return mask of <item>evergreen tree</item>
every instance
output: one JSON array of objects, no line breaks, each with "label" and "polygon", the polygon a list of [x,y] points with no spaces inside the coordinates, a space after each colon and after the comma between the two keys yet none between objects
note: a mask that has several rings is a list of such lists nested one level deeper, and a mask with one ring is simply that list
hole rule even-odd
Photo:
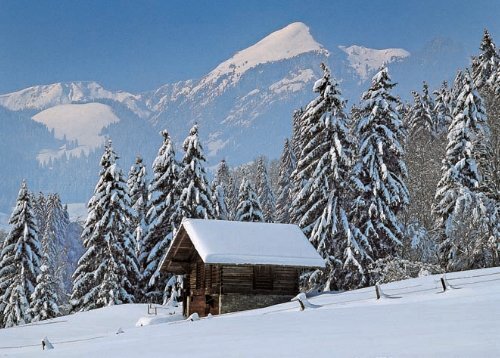
[{"label": "evergreen tree", "polygon": [[67,298],[67,291],[64,284],[65,280],[70,273],[65,271],[68,260],[68,232],[70,223],[69,214],[62,204],[58,194],[49,194],[46,199],[47,207],[47,215],[45,227],[41,241],[43,248],[47,247],[46,252],[46,256],[44,264],[48,267],[47,271],[51,276],[54,283],[54,291],[59,300],[57,302],[59,305],[66,302]]},{"label": "evergreen tree", "polygon": [[9,327],[30,322],[31,316],[29,311],[30,297],[34,290],[36,283],[36,278],[40,271],[40,243],[38,239],[36,218],[26,183],[23,180],[17,199],[15,207],[9,221],[11,229],[3,244],[0,256],[0,315],[3,327]]},{"label": "evergreen tree", "polygon": [[42,192],[37,193],[39,194],[30,193],[31,201],[36,218],[38,231],[41,235],[45,231],[47,216],[48,218],[48,200]]},{"label": "evergreen tree", "polygon": [[258,222],[264,222],[264,218],[258,197],[251,183],[247,178],[243,177],[240,187],[239,192],[239,204],[238,204],[235,216],[235,221]]},{"label": "evergreen tree", "polygon": [[226,201],[228,210],[228,219],[233,221],[236,213],[236,209],[238,205],[238,189],[235,183],[234,175],[232,173],[229,177],[227,188],[227,192],[225,192]]},{"label": "evergreen tree", "polygon": [[212,200],[214,207],[215,218],[219,220],[228,220],[228,213],[224,191],[224,187],[220,184],[218,185],[212,185]]},{"label": "evergreen tree", "polygon": [[434,137],[437,137],[443,130],[434,111],[435,104],[429,94],[428,84],[424,80],[423,87],[423,91],[422,96],[415,92],[414,93],[414,105],[410,111],[409,126],[410,131],[417,133],[421,131],[425,131],[429,133]]},{"label": "evergreen tree", "polygon": [[[460,94],[457,98],[457,102],[453,114],[453,118],[448,131],[448,141],[446,153],[442,169],[442,177],[436,190],[434,213],[438,218],[437,225],[443,232],[450,224],[450,216],[454,210],[460,197],[460,193],[465,188],[471,191],[476,191],[481,181],[481,177],[478,168],[478,160],[481,160],[478,145],[483,135],[486,118],[481,99],[474,87],[469,72],[465,71],[463,77],[463,86]],[[449,262],[453,238],[448,238],[444,236],[441,248],[443,263],[446,267]]]},{"label": "evergreen tree", "polygon": [[290,211],[290,219],[292,223],[298,224],[308,238],[314,226],[326,204],[327,198],[323,195],[324,189],[312,184],[319,181],[312,177],[319,163],[325,153],[329,151],[332,146],[331,137],[326,125],[324,115],[332,108],[332,101],[337,100],[336,86],[332,84],[329,70],[323,63],[321,66],[324,72],[323,77],[316,81],[312,89],[320,95],[308,104],[300,120],[300,132],[301,152],[298,158],[297,166],[292,175],[293,186],[292,189],[293,199]]},{"label": "evergreen tree", "polygon": [[211,201],[212,194],[207,180],[204,166],[205,160],[203,149],[199,140],[198,127],[196,124],[191,128],[189,136],[183,142],[184,155],[182,163],[182,169],[179,175],[178,188],[181,193],[176,205],[175,212],[172,219],[176,230],[180,227],[181,222],[183,218],[213,219],[215,216],[212,202]]},{"label": "evergreen tree", "polygon": [[131,220],[131,224],[134,232],[135,241],[137,245],[136,252],[138,257],[140,257],[141,248],[143,244],[144,237],[147,231],[146,218],[148,198],[148,189],[146,175],[146,168],[141,157],[137,156],[135,163],[130,169],[128,176],[127,184],[131,201],[131,206],[134,210],[135,214]]},{"label": "evergreen tree", "polygon": [[488,267],[494,267],[500,265],[500,250],[498,249],[500,242],[500,221],[498,204],[493,200],[482,193],[473,191],[466,187],[460,187],[457,194],[457,199],[453,210],[450,214],[448,222],[445,228],[445,237],[447,238],[444,244],[449,250],[447,253],[447,263],[446,270],[453,271],[476,269]]},{"label": "evergreen tree", "polygon": [[445,132],[451,122],[452,118],[451,97],[451,95],[449,91],[447,82],[445,80],[438,90],[434,91],[435,99],[434,111],[436,115],[437,124],[440,128],[439,133]]},{"label": "evergreen tree", "polygon": [[404,180],[407,175],[406,165],[403,159],[404,151],[401,143],[404,139],[404,133],[401,120],[398,113],[395,109],[396,99],[390,92],[395,85],[390,80],[387,69],[384,67],[373,77],[370,89],[364,93],[360,119],[356,125],[356,134],[359,140],[358,161],[353,170],[356,187],[356,193],[354,203],[354,216],[356,225],[368,240],[369,244],[368,249],[372,249],[372,256],[374,260],[397,254],[397,250],[401,243],[403,236],[402,226],[397,216],[409,202],[408,192]]},{"label": "evergreen tree", "polygon": [[332,84],[325,95],[331,96],[330,104],[325,115],[325,123],[331,138],[332,145],[329,151],[324,153],[312,177],[314,179],[313,186],[320,189],[323,196],[328,199],[319,219],[316,223],[310,237],[310,241],[325,260],[327,268],[321,274],[317,272],[310,277],[311,285],[322,285],[326,290],[337,289],[350,289],[358,287],[366,283],[366,266],[370,259],[368,242],[359,229],[354,226],[351,216],[351,204],[352,190],[350,174],[355,152],[355,144],[349,132],[349,120],[345,112],[345,102],[336,84]]},{"label": "evergreen tree", "polygon": [[472,66],[473,82],[483,101],[487,115],[487,125],[483,126],[488,129],[479,142],[482,146],[477,150],[482,152],[482,160],[478,162],[483,181],[480,184],[480,190],[490,197],[493,200],[500,202],[500,95],[499,80],[500,64],[500,54],[497,50],[493,40],[486,29],[480,46],[480,52],[479,56],[473,58]]},{"label": "evergreen tree", "polygon": [[[215,207],[216,212],[216,216],[220,219],[225,220],[229,220],[233,215],[235,211],[237,204],[237,198],[232,177],[229,171],[229,167],[223,158],[219,164],[218,164],[214,180],[212,184],[212,189],[214,197],[217,196],[219,201],[222,197],[221,194],[224,193],[224,201],[225,209],[221,206],[219,208]],[[221,186],[222,191],[219,190],[219,194],[215,193],[217,186]],[[213,199],[214,206],[215,205],[222,205],[222,202],[218,203]],[[221,216],[226,217],[226,219],[222,219]]]},{"label": "evergreen tree", "polygon": [[492,88],[492,92],[496,95],[500,95],[500,66],[497,66],[497,68],[495,72],[493,73],[488,82],[489,86]]},{"label": "evergreen tree", "polygon": [[51,265],[53,265],[51,257],[54,257],[54,249],[56,249],[53,244],[54,238],[44,234],[42,241],[42,256],[41,260],[40,273],[37,278],[37,284],[31,296],[30,314],[31,313],[33,322],[54,318],[59,316],[59,301],[58,292],[61,292],[60,287],[61,282],[56,279],[56,272]]},{"label": "evergreen tree", "polygon": [[158,268],[159,263],[169,246],[173,236],[172,217],[178,196],[177,182],[179,177],[179,166],[175,156],[175,150],[171,139],[167,131],[165,130],[159,133],[163,136],[163,142],[153,163],[153,178],[149,188],[149,200],[147,218],[148,227],[144,239],[140,256],[140,261],[142,272],[142,287],[145,291],[149,301],[161,303],[167,278],[160,275]]},{"label": "evergreen tree", "polygon": [[117,157],[109,140],[100,162],[101,166],[100,177],[88,206],[88,215],[82,235],[82,240],[86,251],[80,259],[76,270],[73,276],[74,282],[71,298],[73,310],[82,311],[114,304],[134,302],[134,295],[139,279],[139,273],[133,236],[130,225],[130,219],[133,214],[127,188],[121,170],[116,163]]},{"label": "evergreen tree", "polygon": [[290,204],[292,199],[291,194],[291,175],[296,166],[296,158],[288,140],[286,138],[283,150],[280,160],[279,168],[278,189],[276,204],[276,221],[280,223],[290,223],[290,218],[289,214],[290,208]]},{"label": "evergreen tree", "polygon": [[487,84],[487,83],[497,70],[500,63],[500,54],[497,52],[495,44],[488,31],[485,28],[480,48],[481,52],[479,56],[473,59],[472,72],[473,81],[475,88],[480,89]]},{"label": "evergreen tree", "polygon": [[293,115],[292,128],[292,137],[290,145],[292,151],[295,158],[299,158],[302,148],[305,146],[301,139],[302,123],[302,117],[304,113],[304,108],[299,109],[294,111]]},{"label": "evergreen tree", "polygon": [[260,157],[257,161],[256,184],[256,189],[257,195],[263,211],[264,221],[269,223],[274,222],[275,202],[274,194],[273,194],[270,183],[265,162],[263,157]]}]

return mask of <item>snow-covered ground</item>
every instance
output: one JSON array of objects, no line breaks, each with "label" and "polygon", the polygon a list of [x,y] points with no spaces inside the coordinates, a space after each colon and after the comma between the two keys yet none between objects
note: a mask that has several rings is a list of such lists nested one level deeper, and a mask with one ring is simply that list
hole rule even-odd
[{"label": "snow-covered ground", "polygon": [[[324,294],[311,299],[312,303],[321,307],[300,312],[297,303],[291,302],[262,309],[230,314],[193,321],[183,321],[179,315],[168,315],[164,309],[160,321],[170,321],[136,328],[135,323],[147,313],[147,305],[122,305],[58,318],[51,321],[20,327],[0,330],[0,356],[41,356],[41,341],[46,335],[56,349],[42,353],[48,356],[67,357],[158,357],[162,356],[185,357],[201,356],[206,357],[482,357],[500,357],[500,268],[447,274],[449,283],[456,288],[441,294],[440,276],[431,276],[397,282],[381,286],[387,296],[376,301],[374,287],[338,294]],[[116,334],[119,328],[123,330],[123,334]]]}]

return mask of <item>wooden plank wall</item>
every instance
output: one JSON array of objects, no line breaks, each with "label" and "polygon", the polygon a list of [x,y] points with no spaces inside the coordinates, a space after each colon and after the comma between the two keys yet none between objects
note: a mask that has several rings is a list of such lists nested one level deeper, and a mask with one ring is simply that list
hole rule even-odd
[{"label": "wooden plank wall", "polygon": [[[252,293],[294,295],[298,293],[298,271],[296,267],[274,266],[262,266],[267,270],[271,270],[272,278],[272,286],[267,281],[260,284],[256,284],[254,278],[254,266],[234,266],[222,266],[222,289],[223,293]],[[262,287],[270,287],[267,289],[262,289]]]}]

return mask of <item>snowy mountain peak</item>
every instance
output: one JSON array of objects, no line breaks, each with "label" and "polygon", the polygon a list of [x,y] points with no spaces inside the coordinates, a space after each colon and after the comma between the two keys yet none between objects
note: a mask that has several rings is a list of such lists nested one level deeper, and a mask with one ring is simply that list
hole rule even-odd
[{"label": "snowy mountain peak", "polygon": [[25,110],[43,110],[55,106],[65,104],[87,102],[91,102],[102,99],[112,100],[123,103],[131,110],[141,117],[147,117],[148,113],[140,103],[140,97],[123,91],[114,92],[107,90],[96,82],[90,81],[76,81],[78,82],[56,83],[45,85],[34,86],[16,92],[0,95],[0,105],[14,111]]},{"label": "snowy mountain peak", "polygon": [[338,47],[347,54],[350,67],[359,75],[362,80],[368,79],[371,73],[384,65],[392,62],[399,61],[410,56],[409,52],[403,49],[398,48],[380,49],[373,49],[355,45],[347,47],[342,45]]},{"label": "snowy mountain peak", "polygon": [[289,59],[302,54],[310,52],[318,52],[328,56],[328,51],[320,44],[316,42],[310,33],[309,27],[300,22],[296,22],[272,33],[253,45],[236,53],[233,57],[223,62],[219,65],[202,80],[199,85],[192,89],[194,92],[208,84],[217,82],[218,79],[226,74],[230,79],[225,84],[229,83],[233,84],[247,71],[261,64]]}]

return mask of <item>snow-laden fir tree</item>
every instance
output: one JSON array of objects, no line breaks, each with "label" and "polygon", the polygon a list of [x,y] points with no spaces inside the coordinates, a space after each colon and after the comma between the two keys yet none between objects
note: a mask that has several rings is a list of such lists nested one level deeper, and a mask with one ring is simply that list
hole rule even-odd
[{"label": "snow-laden fir tree", "polygon": [[480,48],[481,53],[472,61],[472,74],[474,85],[478,90],[485,86],[492,76],[497,70],[500,63],[500,54],[497,52],[495,44],[489,32],[485,28]]},{"label": "snow-laden fir tree", "polygon": [[9,327],[30,322],[31,316],[29,311],[31,295],[36,285],[36,279],[40,271],[40,260],[41,246],[38,238],[36,218],[31,201],[31,197],[25,182],[23,180],[17,199],[15,207],[9,221],[11,228],[3,244],[0,256],[0,315],[2,327]]},{"label": "snow-laden fir tree", "polygon": [[357,155],[358,159],[353,171],[356,188],[356,193],[354,203],[354,214],[355,224],[369,241],[368,249],[372,249],[372,256],[374,260],[392,255],[396,255],[403,239],[403,227],[397,216],[409,202],[409,195],[404,181],[407,175],[406,165],[403,159],[405,153],[402,146],[405,136],[399,115],[395,108],[396,100],[390,91],[394,86],[388,74],[387,68],[383,67],[372,79],[371,87],[362,95],[361,117],[356,126],[355,133],[359,142]]},{"label": "snow-laden fir tree", "polygon": [[418,133],[422,131],[430,132],[429,128],[432,126],[431,119],[427,114],[421,96],[418,92],[414,91],[412,92],[413,98],[413,104],[411,108],[409,113],[407,126],[410,133]]},{"label": "snow-laden fir tree", "polygon": [[500,90],[499,86],[500,80],[500,55],[489,33],[485,29],[482,41],[480,45],[480,54],[473,58],[472,65],[473,82],[475,86],[482,98],[487,115],[488,126],[490,130],[489,138],[485,138],[481,141],[483,144],[481,151],[485,152],[483,156],[484,160],[478,163],[481,173],[483,179],[479,189],[495,201],[500,202],[500,94]]},{"label": "snow-laden fir tree", "polygon": [[41,261],[40,272],[37,278],[35,289],[31,296],[30,312],[33,322],[54,318],[60,315],[59,308],[59,295],[63,291],[60,289],[61,281],[57,279],[58,273],[54,261],[57,248],[55,244],[56,239],[54,235],[54,231],[47,228],[41,243]]},{"label": "snow-laden fir tree", "polygon": [[266,164],[263,157],[259,157],[257,161],[256,184],[256,191],[262,210],[265,222],[274,222],[275,216],[275,208],[276,206],[274,193],[273,193],[267,170]]},{"label": "snow-laden fir tree", "polygon": [[324,188],[318,187],[313,184],[316,181],[312,177],[323,155],[328,152],[332,146],[331,137],[326,126],[324,118],[325,114],[331,107],[331,102],[335,97],[332,93],[332,86],[330,72],[326,65],[322,64],[323,73],[323,77],[314,83],[313,91],[319,94],[317,98],[310,102],[305,109],[300,121],[300,143],[301,152],[298,158],[297,166],[292,175],[292,204],[290,210],[290,219],[292,223],[298,224],[306,236],[310,238],[310,234],[326,203],[327,199],[323,194]]},{"label": "snow-laden fir tree", "polygon": [[449,271],[456,271],[500,266],[500,215],[498,205],[495,201],[487,197],[484,193],[473,191],[466,187],[460,187],[454,208],[449,217],[448,223],[445,228],[446,244],[449,249],[446,269]]},{"label": "snow-laden fir tree", "polygon": [[[482,160],[483,151],[481,149],[481,143],[487,130],[486,125],[486,117],[481,98],[475,89],[469,71],[464,71],[463,76],[463,87],[456,100],[456,106],[453,113],[453,118],[448,131],[448,144],[442,168],[442,176],[436,191],[434,213],[437,217],[437,225],[443,233],[450,232],[450,228],[453,224],[450,220],[450,216],[454,211],[462,193],[468,195],[464,188],[473,192],[478,190],[481,180],[481,175],[478,168],[478,162]],[[449,237],[445,235],[441,244],[442,262],[444,266],[448,266],[453,257],[452,246],[456,237]]]},{"label": "snow-laden fir tree", "polygon": [[279,168],[278,189],[276,203],[276,222],[283,223],[289,223],[290,221],[289,213],[290,209],[290,204],[292,199],[291,194],[291,175],[296,166],[296,159],[292,148],[288,139],[285,139],[283,151],[280,160]]},{"label": "snow-laden fir tree", "polygon": [[411,199],[407,208],[400,216],[401,221],[404,225],[404,239],[401,253],[402,259],[419,260],[435,260],[437,258],[426,254],[436,246],[434,238],[429,234],[434,226],[434,222],[430,213],[434,198],[434,191],[440,176],[441,158],[440,154],[444,154],[446,121],[449,121],[449,96],[446,88],[441,86],[435,104],[430,97],[427,88],[424,83],[423,95],[414,92],[414,103],[407,116],[409,120],[405,122],[409,134],[405,142],[405,158],[408,168],[407,186]]},{"label": "snow-laden fir tree", "polygon": [[214,210],[215,218],[219,220],[228,220],[229,218],[225,197],[224,186],[220,184],[216,185],[212,185],[212,201],[214,206]]},{"label": "snow-laden fir tree", "polygon": [[370,260],[370,248],[366,238],[359,229],[354,226],[351,216],[352,190],[350,175],[356,147],[349,130],[349,120],[345,112],[345,102],[336,84],[333,80],[331,86],[325,90],[325,96],[329,97],[329,105],[326,110],[324,120],[330,136],[332,145],[329,151],[323,154],[312,176],[313,186],[321,189],[323,195],[327,198],[327,202],[311,234],[310,241],[325,260],[326,270],[318,271],[310,277],[310,285],[323,286],[325,290],[340,289],[351,289],[366,284],[367,265]]},{"label": "snow-laden fir tree", "polygon": [[47,209],[47,214],[46,223],[41,238],[42,248],[46,247],[46,254],[47,256],[45,264],[50,268],[48,270],[53,277],[55,284],[56,294],[59,300],[57,304],[62,304],[67,302],[67,296],[69,292],[68,287],[65,287],[64,281],[69,281],[71,273],[66,270],[68,259],[68,238],[70,221],[68,211],[63,205],[58,194],[49,194],[46,199]]},{"label": "snow-laden fir tree", "polygon": [[499,94],[500,96],[500,66],[498,66],[496,70],[492,75],[488,81],[489,86],[491,87],[494,94],[498,96]]},{"label": "snow-laden fir tree", "polygon": [[445,132],[450,124],[452,119],[451,95],[446,81],[444,81],[439,89],[434,91],[435,98],[434,105],[434,112],[436,116],[436,120],[441,132]]},{"label": "snow-laden fir tree", "polygon": [[149,187],[149,199],[147,217],[146,221],[148,225],[141,249],[140,262],[142,273],[142,288],[145,289],[147,301],[161,303],[167,278],[160,275],[159,271],[157,271],[159,263],[166,251],[172,238],[173,229],[171,220],[174,210],[174,206],[178,198],[178,192],[176,187],[179,175],[179,165],[175,157],[175,152],[172,140],[168,132],[164,130],[160,132],[163,138],[163,142],[153,163],[153,178]]},{"label": "snow-laden fir tree", "polygon": [[135,242],[130,222],[133,212],[130,203],[127,186],[122,173],[116,162],[117,156],[112,147],[111,140],[105,145],[105,150],[100,162],[101,166],[100,176],[93,195],[88,204],[88,215],[82,235],[83,244],[86,250],[78,263],[78,267],[73,275],[74,281],[71,302],[74,311],[83,311],[115,304],[134,302],[134,295],[140,278],[137,259],[135,255]]},{"label": "snow-laden fir tree", "polygon": [[206,177],[205,164],[205,158],[203,153],[203,149],[199,140],[198,127],[196,124],[190,129],[190,133],[183,143],[183,148],[185,153],[182,162],[182,167],[179,176],[178,186],[180,192],[180,196],[175,205],[175,211],[172,219],[176,230],[179,228],[183,218],[213,219],[215,217],[212,200],[211,202],[212,194]]},{"label": "snow-laden fir tree", "polygon": [[435,137],[436,137],[442,132],[443,128],[438,121],[436,114],[434,111],[435,104],[429,93],[428,84],[424,80],[422,96],[414,91],[414,104],[410,110],[409,121],[409,128],[410,132],[419,133],[417,132],[425,131]]},{"label": "snow-laden fir tree", "polygon": [[228,210],[228,219],[230,220],[234,220],[235,215],[237,206],[238,206],[238,188],[233,174],[232,172],[229,178],[227,188],[227,192],[225,192],[226,202]]},{"label": "snow-laden fir tree", "polygon": [[290,146],[295,158],[299,158],[302,149],[304,145],[301,139],[301,131],[302,125],[301,120],[305,109],[301,108],[294,111],[293,115],[292,126],[292,138],[290,144]]},{"label": "snow-laden fir tree", "polygon": [[[233,216],[238,202],[233,180],[226,161],[223,158],[218,165],[212,185],[213,196],[217,195],[220,201],[222,191],[215,194],[215,188],[220,185],[224,194],[224,200],[226,216],[223,209],[221,213],[222,206],[219,208],[215,207],[216,212],[216,216],[221,220],[221,214],[227,218],[222,220],[230,220]],[[213,202],[215,206],[218,205],[214,198]]]},{"label": "snow-laden fir tree", "polygon": [[36,218],[38,231],[41,237],[45,229],[47,217],[48,217],[48,199],[41,191],[37,194],[31,193],[31,201]]},{"label": "snow-laden fir tree", "polygon": [[254,188],[251,182],[247,177],[243,177],[239,190],[239,203],[235,215],[235,221],[258,222],[264,222],[264,218],[259,200]]},{"label": "snow-laden fir tree", "polygon": [[137,246],[136,251],[138,257],[140,257],[141,249],[147,229],[146,219],[148,199],[148,187],[146,175],[146,168],[141,157],[137,156],[134,164],[130,169],[127,182],[130,197],[131,201],[131,205],[135,212],[135,214],[131,220],[131,224],[134,229],[134,235]]}]

